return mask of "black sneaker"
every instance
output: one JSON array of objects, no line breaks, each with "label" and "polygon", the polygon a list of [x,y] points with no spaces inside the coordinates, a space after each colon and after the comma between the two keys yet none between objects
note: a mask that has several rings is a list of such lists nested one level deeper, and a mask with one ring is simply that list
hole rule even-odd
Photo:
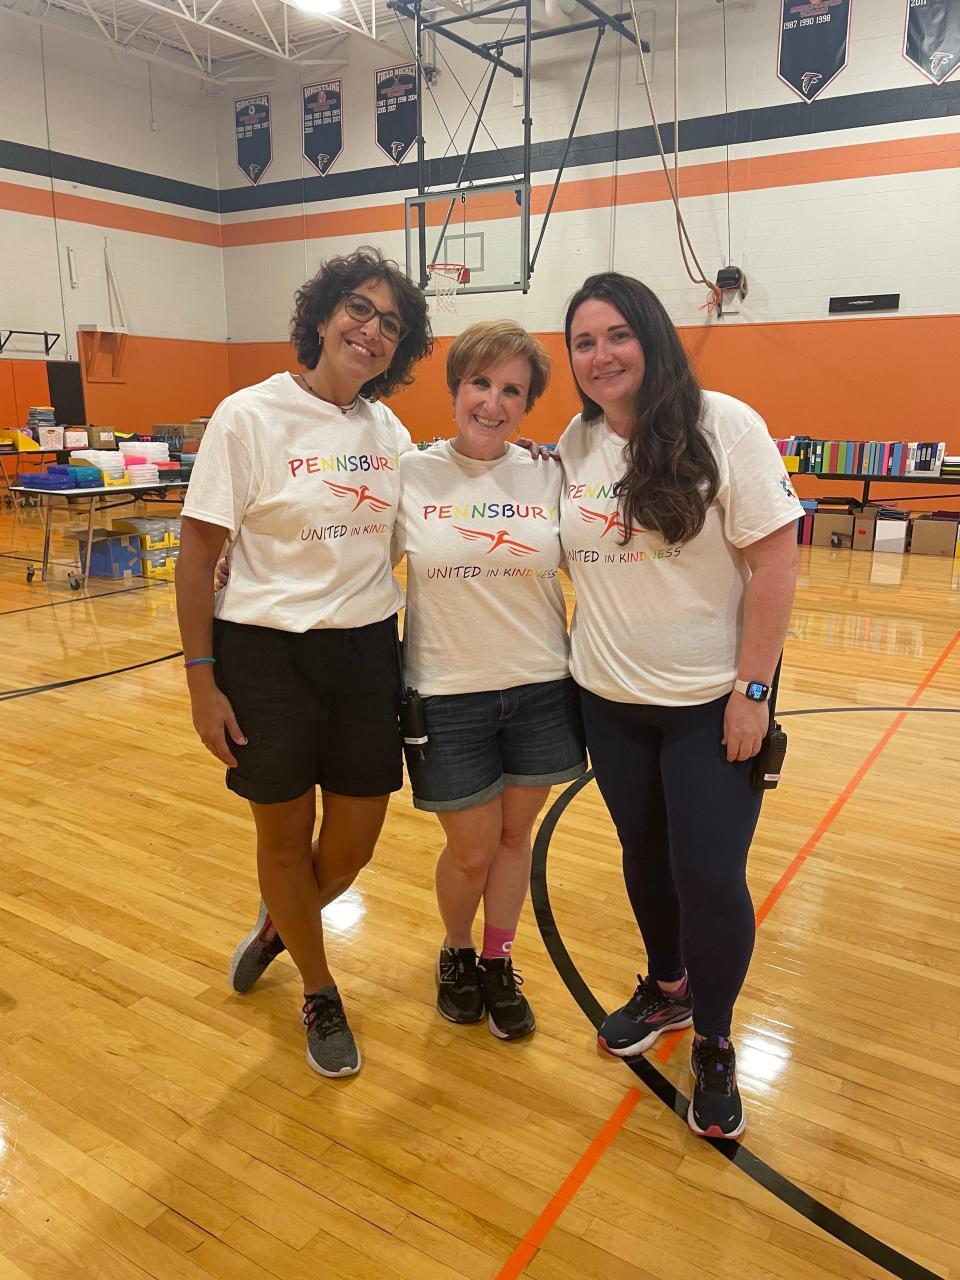
[{"label": "black sneaker", "polygon": [[536,1026],[536,1020],[528,1002],[519,989],[523,981],[521,975],[515,972],[510,959],[481,958],[477,965],[479,979],[488,1013],[489,1030],[500,1039],[509,1040],[517,1039],[532,1033]]},{"label": "black sneaker", "polygon": [[731,1040],[714,1035],[695,1042],[691,1054],[691,1071],[696,1082],[687,1117],[689,1126],[697,1135],[723,1139],[735,1139],[744,1132],[746,1121],[737,1083],[735,1053]]},{"label": "black sneaker", "polygon": [[235,949],[228,971],[228,979],[232,988],[239,993],[246,993],[254,986],[270,963],[286,949],[268,914],[265,903],[261,900],[257,920],[250,932],[242,939]]},{"label": "black sneaker", "polygon": [[599,1028],[598,1039],[600,1046],[608,1052],[622,1058],[630,1058],[640,1054],[652,1046],[659,1036],[669,1031],[692,1026],[692,998],[689,988],[683,997],[673,997],[663,992],[655,979],[638,975],[639,983],[634,994],[626,1005],[608,1015]]},{"label": "black sneaker", "polygon": [[356,1043],[347,1021],[340,996],[335,986],[328,986],[306,997],[303,1009],[303,1022],[307,1030],[306,1060],[309,1066],[326,1077],[337,1077],[355,1074],[360,1069],[361,1059]]},{"label": "black sneaker", "polygon": [[444,1018],[457,1024],[473,1024],[482,1020],[486,1011],[477,971],[477,956],[474,947],[458,949],[442,947],[439,954],[436,970],[438,985],[437,1008]]}]

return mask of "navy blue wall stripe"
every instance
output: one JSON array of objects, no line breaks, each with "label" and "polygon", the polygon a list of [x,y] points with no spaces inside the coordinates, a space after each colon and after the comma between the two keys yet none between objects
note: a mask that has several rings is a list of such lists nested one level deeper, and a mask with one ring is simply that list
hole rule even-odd
[{"label": "navy blue wall stripe", "polygon": [[[226,213],[283,208],[349,198],[412,191],[416,169],[409,163],[302,178],[217,190],[31,146],[0,140],[0,167],[44,176],[66,181],[197,210]],[[695,118],[680,122],[680,148],[684,152],[748,143],[826,134],[871,126],[960,116],[960,80],[940,86],[930,84],[837,97],[808,104],[800,102]],[[574,140],[567,164],[580,167],[653,157],[658,153],[652,127],[589,134]],[[475,181],[506,179],[520,174],[522,167],[521,148],[476,153],[466,177]],[[534,144],[531,167],[536,174],[556,170],[565,140],[559,139]],[[457,155],[429,162],[429,186],[452,185],[456,180],[461,160]],[[672,123],[661,129],[667,151],[673,148]]]}]

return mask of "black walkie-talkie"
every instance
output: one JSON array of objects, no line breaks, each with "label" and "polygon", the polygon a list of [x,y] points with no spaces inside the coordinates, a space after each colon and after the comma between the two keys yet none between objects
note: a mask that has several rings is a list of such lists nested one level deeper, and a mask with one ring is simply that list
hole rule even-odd
[{"label": "black walkie-talkie", "polygon": [[424,760],[429,739],[423,702],[421,696],[417,690],[406,685],[404,675],[402,645],[397,631],[396,649],[398,662],[400,699],[399,715],[400,729],[406,755],[419,760]]},{"label": "black walkie-talkie", "polygon": [[770,725],[762,741],[759,752],[754,758],[751,778],[753,789],[760,790],[775,789],[779,783],[788,743],[787,735],[775,718],[777,693],[782,662],[782,653],[773,678],[769,702]]}]

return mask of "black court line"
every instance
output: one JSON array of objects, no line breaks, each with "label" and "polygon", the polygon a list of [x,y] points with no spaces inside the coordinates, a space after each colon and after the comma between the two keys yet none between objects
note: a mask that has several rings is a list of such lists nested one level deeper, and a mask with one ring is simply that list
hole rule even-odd
[{"label": "black court line", "polygon": [[87,595],[75,594],[70,597],[60,601],[49,602],[41,605],[31,605],[9,610],[0,611],[0,617],[36,610],[75,604],[82,602],[86,603],[108,597],[168,585],[166,581],[151,583],[147,583],[111,591],[101,592],[94,595]]},{"label": "black court line", "polygon": [[163,656],[127,666],[86,676],[0,693],[0,702],[73,686],[125,673],[172,660],[181,656],[183,651],[177,651]]},{"label": "black court line", "polygon": [[[775,1197],[841,1243],[902,1280],[944,1280],[938,1275],[874,1237],[808,1194],[753,1153],[740,1142],[704,1138],[715,1150]],[[573,998],[594,1028],[598,1028],[606,1013],[580,974],[560,935],[552,909],[547,881],[547,859],[551,838],[565,809],[595,776],[592,769],[569,786],[551,807],[542,821],[534,843],[531,879],[531,899],[541,936],[556,970]],[[685,1123],[689,1102],[649,1060],[641,1057],[623,1062],[655,1096]]]},{"label": "black court line", "polygon": [[814,708],[783,711],[777,710],[776,714],[778,718],[782,717],[817,714],[825,714],[867,712],[898,712],[946,714],[960,714],[960,708],[934,707],[921,707],[915,706],[858,706]]}]

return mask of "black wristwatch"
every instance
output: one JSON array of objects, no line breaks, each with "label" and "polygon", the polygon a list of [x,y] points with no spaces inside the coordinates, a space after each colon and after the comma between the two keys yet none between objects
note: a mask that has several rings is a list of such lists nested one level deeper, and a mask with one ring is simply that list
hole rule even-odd
[{"label": "black wristwatch", "polygon": [[734,684],[734,691],[738,692],[750,700],[759,703],[766,702],[770,694],[770,686],[758,681],[746,681],[737,679]]}]

